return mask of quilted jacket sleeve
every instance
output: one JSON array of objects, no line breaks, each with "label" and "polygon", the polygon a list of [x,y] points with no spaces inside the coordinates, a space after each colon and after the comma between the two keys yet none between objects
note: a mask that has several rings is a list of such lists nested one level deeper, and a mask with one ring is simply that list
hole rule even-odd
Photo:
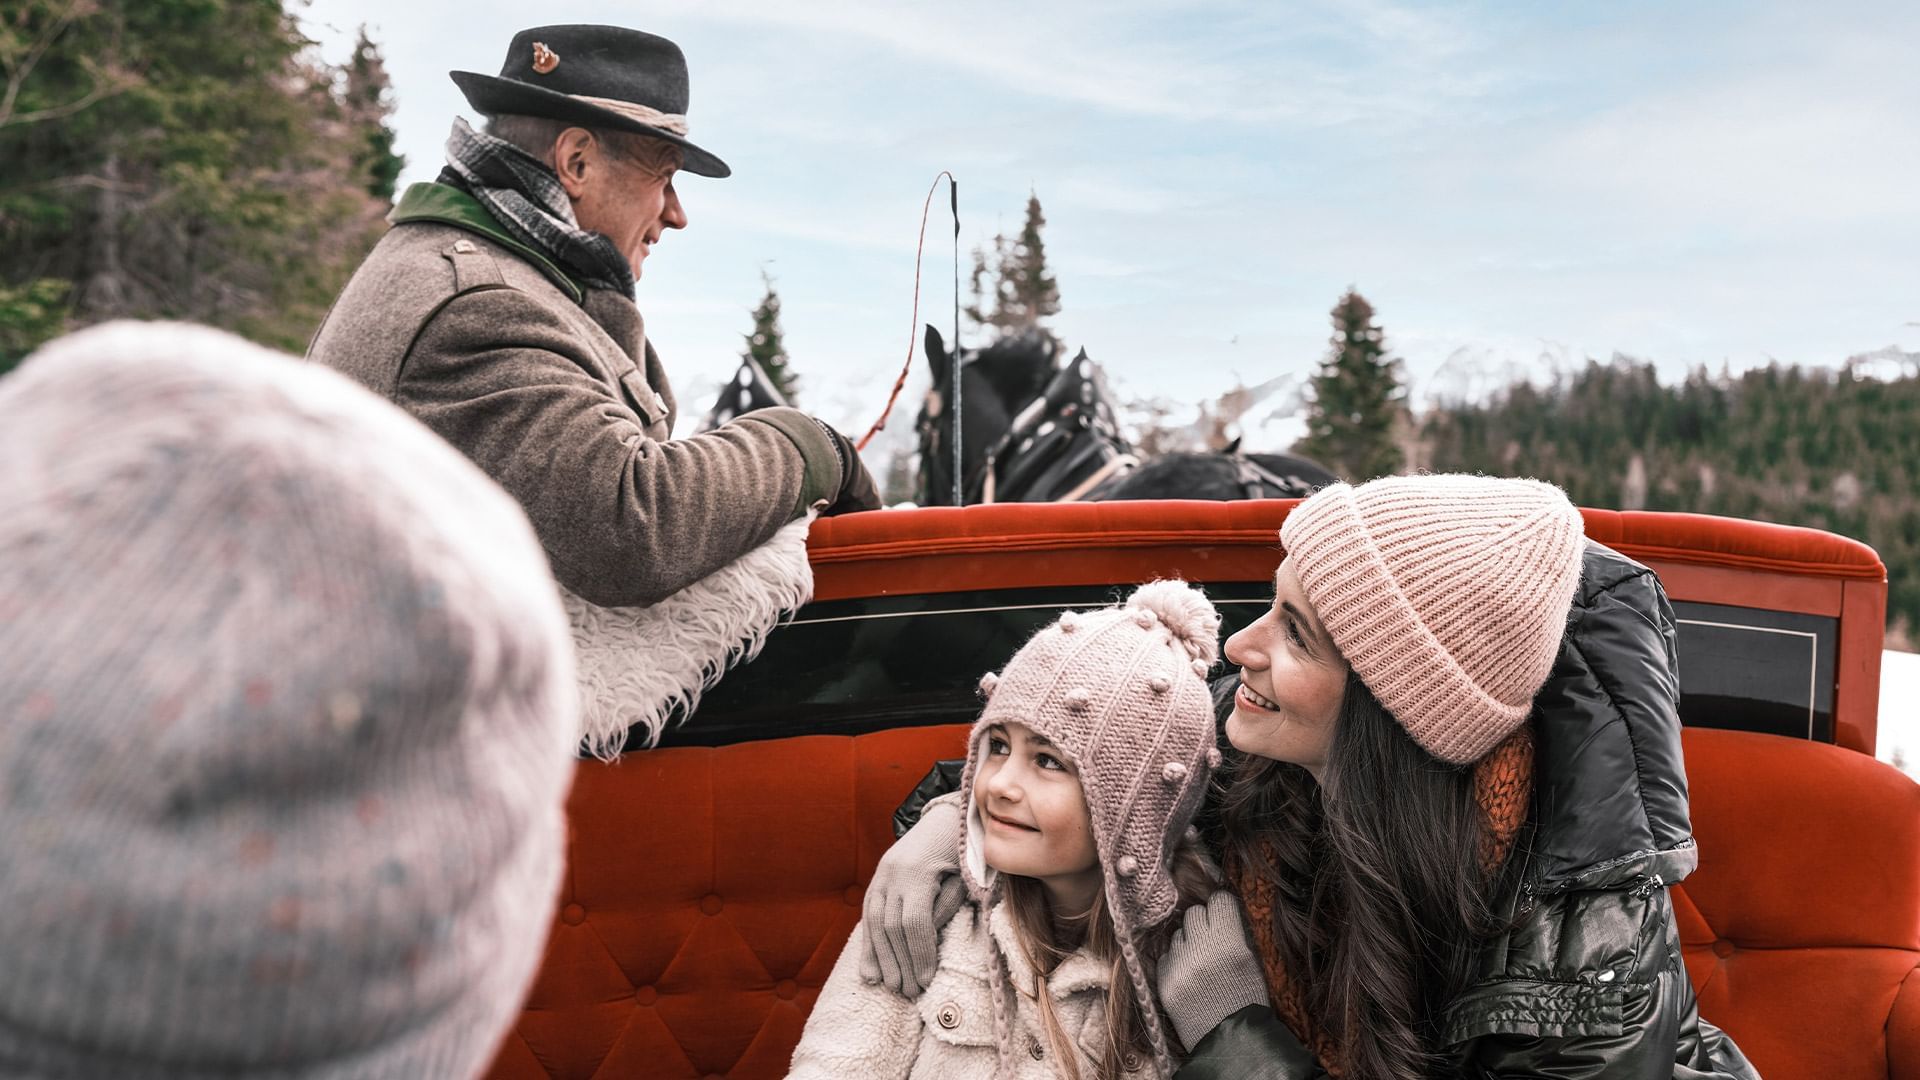
[{"label": "quilted jacket sleeve", "polygon": [[1532,885],[1540,892],[1611,886],[1604,879],[1624,860],[1636,853],[1691,849],[1685,773],[1680,742],[1678,661],[1674,615],[1655,574],[1597,545],[1590,545],[1583,578],[1551,677],[1536,698],[1536,817],[1543,825],[1530,852]]},{"label": "quilted jacket sleeve", "polygon": [[1267,1004],[1247,1007],[1227,1017],[1200,1041],[1176,1075],[1174,1080],[1316,1080],[1329,1076],[1295,1035],[1280,1021]]},{"label": "quilted jacket sleeve", "polygon": [[[1557,1036],[1502,1033],[1475,1039],[1462,1048],[1460,1075],[1478,1080],[1514,1080],[1524,1077],[1551,1077],[1557,1080],[1616,1078],[1623,1080],[1665,1080],[1684,1075],[1704,1080],[1720,1072],[1688,1072],[1676,1067],[1687,1059],[1678,1048],[1682,1017],[1693,1011],[1676,1000],[1680,996],[1692,997],[1677,963],[1649,982],[1620,997],[1617,1025],[1612,1032]],[[1537,1026],[1521,1022],[1514,1027]]]},{"label": "quilted jacket sleeve", "polygon": [[868,984],[859,976],[859,959],[868,949],[864,922],[857,925],[818,996],[793,1057],[788,1080],[905,1080],[911,1071],[922,1036],[920,1013],[916,1004],[879,985]]}]

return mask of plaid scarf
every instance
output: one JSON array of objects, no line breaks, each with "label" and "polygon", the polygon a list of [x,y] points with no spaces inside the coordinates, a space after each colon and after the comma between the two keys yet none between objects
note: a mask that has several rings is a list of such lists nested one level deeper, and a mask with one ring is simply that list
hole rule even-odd
[{"label": "plaid scarf", "polygon": [[473,129],[464,118],[456,118],[447,146],[448,165],[439,180],[468,192],[512,235],[545,256],[589,287],[614,290],[632,298],[635,280],[628,260],[605,235],[578,227],[567,194],[552,169],[533,156],[505,141]]}]

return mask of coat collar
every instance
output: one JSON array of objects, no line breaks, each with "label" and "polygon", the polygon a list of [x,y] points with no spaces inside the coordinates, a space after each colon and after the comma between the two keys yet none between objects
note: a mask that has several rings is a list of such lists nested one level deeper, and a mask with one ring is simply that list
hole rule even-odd
[{"label": "coat collar", "polygon": [[568,275],[544,255],[515,238],[472,197],[455,187],[435,182],[421,182],[410,185],[401,196],[388,216],[389,223],[395,226],[422,221],[452,225],[481,236],[508,249],[537,268],[576,303],[584,303],[587,293],[585,286]]},{"label": "coat collar", "polygon": [[1691,835],[1677,705],[1679,689],[1673,612],[1656,576],[1648,568],[1590,539],[1584,551],[1582,573],[1554,671],[1537,697],[1533,723],[1536,739],[1534,827],[1515,847],[1528,862],[1522,887],[1543,895],[1570,889],[1656,888],[1685,878],[1699,860]]},{"label": "coat collar", "polygon": [[[1084,946],[1062,960],[1046,980],[1050,994],[1057,1002],[1082,991],[1105,991],[1110,984],[1110,966],[1094,957]],[[989,936],[1005,961],[1010,981],[1016,989],[1026,993],[1034,984],[1034,970],[1016,937],[1011,918],[1003,900],[997,900],[988,912],[987,920]]]}]

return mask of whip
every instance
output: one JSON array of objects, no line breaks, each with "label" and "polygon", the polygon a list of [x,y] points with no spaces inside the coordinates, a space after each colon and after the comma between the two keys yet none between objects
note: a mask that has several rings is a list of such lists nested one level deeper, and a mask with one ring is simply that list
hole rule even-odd
[{"label": "whip", "polygon": [[951,379],[953,405],[955,506],[962,505],[963,460],[961,454],[961,390],[959,336],[959,260],[958,245],[960,230],[957,200],[957,181],[950,171],[942,170],[934,179],[925,201],[916,253],[912,315],[906,359],[879,418],[856,443],[856,450],[864,450],[874,436],[884,428],[910,374],[919,323],[918,314],[925,235],[932,199],[942,178],[948,182],[953,223],[954,266],[953,275],[953,348],[949,351],[953,369]]}]

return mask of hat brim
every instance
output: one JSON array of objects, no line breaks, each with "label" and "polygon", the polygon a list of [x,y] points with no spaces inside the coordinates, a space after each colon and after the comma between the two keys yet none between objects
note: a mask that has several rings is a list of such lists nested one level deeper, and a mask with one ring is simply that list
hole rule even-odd
[{"label": "hat brim", "polygon": [[591,127],[624,131],[659,138],[679,146],[684,150],[683,170],[701,176],[724,178],[731,175],[731,168],[716,156],[675,133],[637,121],[613,111],[549,89],[509,79],[466,71],[451,71],[450,75],[474,109],[488,116],[521,115],[575,122]]}]

